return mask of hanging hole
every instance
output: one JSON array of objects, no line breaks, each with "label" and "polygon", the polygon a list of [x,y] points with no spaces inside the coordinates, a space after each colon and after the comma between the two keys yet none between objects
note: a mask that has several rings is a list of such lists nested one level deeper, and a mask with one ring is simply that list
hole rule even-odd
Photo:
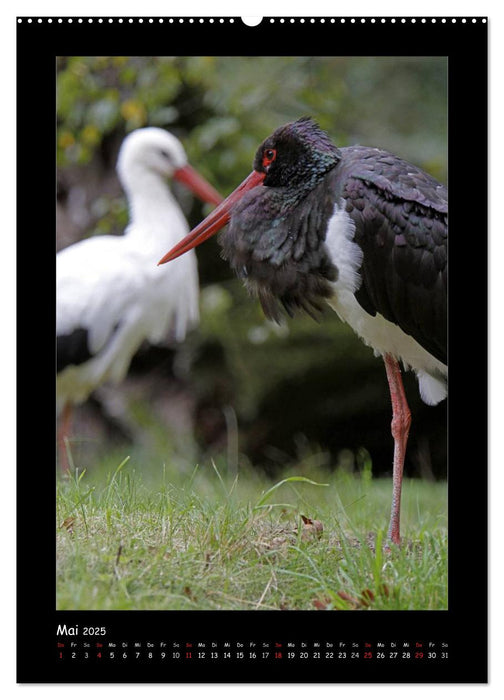
[{"label": "hanging hole", "polygon": [[247,25],[247,26],[252,27],[256,26],[260,24],[262,20],[262,17],[248,16],[246,17],[241,17],[242,22]]}]

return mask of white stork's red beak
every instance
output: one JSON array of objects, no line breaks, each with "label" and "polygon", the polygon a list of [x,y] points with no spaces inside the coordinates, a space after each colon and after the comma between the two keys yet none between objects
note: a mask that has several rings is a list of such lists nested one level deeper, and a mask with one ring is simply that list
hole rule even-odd
[{"label": "white stork's red beak", "polygon": [[163,264],[180,256],[203,242],[216,233],[227,224],[230,218],[230,211],[235,202],[239,200],[249,190],[256,186],[261,185],[265,177],[265,173],[261,173],[253,171],[224,201],[183,239],[175,246],[159,261],[158,265]]},{"label": "white stork's red beak", "polygon": [[173,178],[182,183],[203,201],[216,205],[220,204],[223,200],[222,196],[193,168],[189,165],[187,165],[174,172]]}]

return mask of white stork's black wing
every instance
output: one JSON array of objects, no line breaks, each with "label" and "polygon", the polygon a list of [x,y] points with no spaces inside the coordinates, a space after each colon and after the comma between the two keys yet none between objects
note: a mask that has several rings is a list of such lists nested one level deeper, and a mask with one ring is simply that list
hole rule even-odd
[{"label": "white stork's black wing", "polygon": [[337,168],[344,171],[342,195],[346,203],[346,210],[356,224],[355,240],[363,251],[362,284],[356,295],[361,306],[369,313],[374,315],[378,312],[388,320],[397,324],[429,352],[443,363],[447,361],[447,189],[422,170],[386,152],[371,148],[353,147],[341,149],[343,157]]},{"label": "white stork's black wing", "polygon": [[57,372],[58,374],[69,365],[79,365],[90,359],[93,355],[90,350],[89,343],[89,332],[87,328],[79,327],[68,333],[62,333],[57,335],[57,348],[56,352],[57,362]]}]

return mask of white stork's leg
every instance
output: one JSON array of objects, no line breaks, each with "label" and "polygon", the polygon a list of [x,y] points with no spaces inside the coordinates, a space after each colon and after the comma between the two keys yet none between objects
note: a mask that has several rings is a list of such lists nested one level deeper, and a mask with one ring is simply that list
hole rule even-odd
[{"label": "white stork's leg", "polygon": [[399,365],[396,359],[390,355],[386,354],[384,359],[391,397],[393,414],[391,426],[391,430],[394,442],[393,477],[393,489],[391,515],[388,533],[388,540],[395,544],[400,545],[400,504],[404,462],[409,431],[411,423],[411,415],[406,398]]},{"label": "white stork's leg", "polygon": [[58,430],[58,435],[57,439],[59,458],[62,471],[66,474],[68,474],[70,470],[66,442],[70,433],[72,413],[72,404],[68,401],[64,406],[61,415]]}]

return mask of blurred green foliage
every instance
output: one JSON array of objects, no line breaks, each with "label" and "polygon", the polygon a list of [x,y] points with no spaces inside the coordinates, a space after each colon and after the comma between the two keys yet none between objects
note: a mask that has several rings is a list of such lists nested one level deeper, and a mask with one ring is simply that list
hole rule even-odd
[{"label": "blurred green foliage", "polygon": [[[97,179],[116,165],[113,158],[125,133],[150,124],[168,129],[183,140],[190,162],[226,196],[249,173],[257,146],[279,125],[307,114],[315,118],[339,146],[358,144],[382,147],[420,166],[444,182],[447,177],[447,61],[445,57],[255,57],[195,56],[161,57],[90,56],[57,58],[58,179],[79,182],[84,171],[94,170]],[[202,322],[199,331],[187,343],[198,400],[214,402],[222,409],[231,404],[238,417],[244,451],[260,453],[265,444],[283,446],[304,431],[310,440],[331,443],[331,449],[367,447],[376,458],[371,446],[385,441],[385,451],[391,451],[389,435],[389,403],[382,365],[333,312],[324,313],[323,323],[317,325],[310,319],[296,319],[280,329],[266,322],[256,302],[250,300],[219,255],[216,240],[198,249],[202,298]],[[124,197],[102,193],[93,201],[94,234],[124,230],[127,214]],[[433,462],[441,465],[437,471],[444,473],[445,447],[442,415],[422,405],[412,379],[411,404],[415,417],[413,428],[431,435],[433,427],[441,425],[433,450]],[[191,225],[197,224],[203,212],[197,204],[183,207]],[[367,437],[358,442],[364,424]]]},{"label": "blurred green foliage", "polygon": [[445,58],[422,57],[127,57],[71,57],[58,59],[57,107],[58,113],[58,163],[61,168],[74,163],[87,164],[106,135],[116,130],[123,133],[149,124],[170,128],[183,137],[190,159],[215,178],[226,192],[249,171],[257,145],[277,126],[307,114],[312,115],[340,146],[358,143],[386,148],[429,169],[437,178],[446,179],[447,140],[447,62]]}]

